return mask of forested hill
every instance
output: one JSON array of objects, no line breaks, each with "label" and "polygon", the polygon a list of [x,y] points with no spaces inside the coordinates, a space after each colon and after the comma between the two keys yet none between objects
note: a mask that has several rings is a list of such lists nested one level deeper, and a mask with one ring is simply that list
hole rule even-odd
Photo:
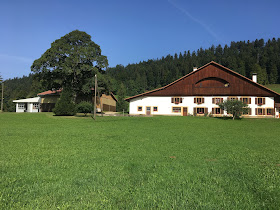
[{"label": "forested hill", "polygon": [[251,42],[249,41],[231,42],[230,46],[226,45],[223,48],[221,45],[213,46],[208,49],[199,49],[195,52],[185,51],[185,52],[173,55],[169,55],[160,59],[144,61],[137,64],[130,64],[125,67],[121,65],[117,65],[116,67],[107,69],[106,73],[108,75],[116,80],[115,84],[123,83],[127,88],[127,95],[133,95],[164,86],[192,71],[193,67],[200,67],[211,61],[214,61],[223,65],[251,79],[251,73],[258,73],[258,82],[262,84],[269,84],[280,83],[280,38],[276,39],[274,38],[266,42],[262,39]]}]

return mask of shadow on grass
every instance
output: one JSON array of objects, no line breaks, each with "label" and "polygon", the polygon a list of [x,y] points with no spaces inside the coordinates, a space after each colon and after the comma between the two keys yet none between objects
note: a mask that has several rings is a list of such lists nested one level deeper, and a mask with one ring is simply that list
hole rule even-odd
[{"label": "shadow on grass", "polygon": [[[214,117],[212,118],[223,120],[232,120],[234,119],[231,117]],[[242,118],[235,118],[234,120],[242,120]]]}]

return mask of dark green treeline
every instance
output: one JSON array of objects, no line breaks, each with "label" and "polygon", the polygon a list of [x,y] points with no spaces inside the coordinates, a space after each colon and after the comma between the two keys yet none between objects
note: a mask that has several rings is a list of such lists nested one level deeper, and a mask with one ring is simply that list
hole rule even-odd
[{"label": "dark green treeline", "polygon": [[200,67],[211,61],[214,61],[227,67],[249,78],[251,78],[252,73],[258,73],[258,82],[261,84],[269,84],[280,83],[280,39],[273,38],[266,42],[262,39],[251,42],[249,41],[231,42],[230,46],[226,45],[223,48],[221,45],[213,46],[208,49],[199,49],[195,52],[185,51],[185,52],[173,55],[168,55],[160,59],[144,61],[137,64],[130,64],[125,67],[121,65],[117,65],[116,67],[107,69],[106,73],[112,78],[112,90],[116,92],[118,84],[123,83],[127,89],[127,95],[134,95],[142,92],[164,86],[185,75],[192,71],[193,67]]}]

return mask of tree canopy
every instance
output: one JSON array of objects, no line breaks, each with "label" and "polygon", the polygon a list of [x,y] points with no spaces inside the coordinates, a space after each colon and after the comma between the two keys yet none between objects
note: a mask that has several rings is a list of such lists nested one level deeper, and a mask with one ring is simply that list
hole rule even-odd
[{"label": "tree canopy", "polygon": [[228,114],[232,114],[232,119],[238,118],[243,114],[247,114],[248,112],[248,106],[247,104],[242,102],[243,101],[236,100],[230,101],[232,100],[225,100],[223,103],[219,104],[219,107],[224,110],[227,111]]},{"label": "tree canopy", "polygon": [[95,43],[91,40],[91,36],[84,32],[77,30],[75,30],[56,40],[51,45],[51,46],[39,59],[35,60],[31,67],[31,71],[37,74],[38,79],[42,82],[42,86],[46,89],[59,88],[64,88],[72,90],[73,93],[77,94],[78,92],[89,93],[90,89],[93,85],[93,80],[94,74],[100,73],[102,69],[108,66],[108,62],[107,57],[101,54],[100,46]]}]

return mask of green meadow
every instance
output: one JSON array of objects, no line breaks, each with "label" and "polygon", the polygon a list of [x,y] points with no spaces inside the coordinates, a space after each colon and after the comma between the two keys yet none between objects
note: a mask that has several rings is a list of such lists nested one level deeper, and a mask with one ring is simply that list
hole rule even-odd
[{"label": "green meadow", "polygon": [[230,120],[200,117],[170,117],[166,116],[150,117],[98,117],[96,121],[89,117],[56,117],[49,113],[0,113],[0,209],[278,209],[280,205],[280,120],[274,119],[254,119]]},{"label": "green meadow", "polygon": [[270,85],[265,85],[266,87],[280,94],[280,84],[268,84]]}]

